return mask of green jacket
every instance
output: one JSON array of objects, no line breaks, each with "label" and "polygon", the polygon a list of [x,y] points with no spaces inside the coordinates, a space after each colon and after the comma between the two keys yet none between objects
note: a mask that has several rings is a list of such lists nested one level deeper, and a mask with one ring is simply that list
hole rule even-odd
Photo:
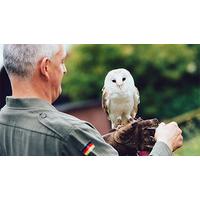
[{"label": "green jacket", "polygon": [[[83,155],[114,156],[118,155],[117,151],[113,147],[106,143],[96,128],[89,123],[78,119],[70,115],[62,113],[56,110],[57,109],[45,101],[40,99],[18,99],[11,97],[7,97],[6,102],[6,106],[4,106],[0,112],[0,155],[11,156],[56,156],[67,155],[65,156],[74,155],[79,156]],[[171,153],[168,147],[163,143],[157,143],[152,151],[152,155],[170,155]]]}]

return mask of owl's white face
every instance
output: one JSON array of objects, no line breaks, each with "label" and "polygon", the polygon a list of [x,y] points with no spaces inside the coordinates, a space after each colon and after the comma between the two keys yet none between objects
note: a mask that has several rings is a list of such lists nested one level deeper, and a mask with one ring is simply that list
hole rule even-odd
[{"label": "owl's white face", "polygon": [[116,91],[121,91],[126,90],[134,85],[134,81],[133,78],[128,70],[121,68],[120,69],[116,69],[109,72],[107,75],[105,79],[104,86],[105,87],[112,90],[113,92]]}]

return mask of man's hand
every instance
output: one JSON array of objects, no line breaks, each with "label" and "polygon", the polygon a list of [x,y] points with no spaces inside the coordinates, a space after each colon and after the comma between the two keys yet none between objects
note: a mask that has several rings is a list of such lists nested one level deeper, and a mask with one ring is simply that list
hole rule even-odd
[{"label": "man's hand", "polygon": [[105,141],[111,145],[118,151],[119,155],[137,155],[137,152],[142,150],[143,151],[148,151],[150,152],[153,147],[155,143],[154,135],[159,123],[157,119],[153,119],[143,120],[140,118],[138,119],[133,121],[133,122],[126,125],[117,130],[114,130],[108,134],[104,136],[103,137]]},{"label": "man's hand", "polygon": [[161,123],[156,130],[155,135],[156,142],[157,141],[161,141],[167,144],[169,148],[170,148],[172,152],[181,147],[183,144],[182,130],[179,128],[176,122],[170,122],[172,123],[164,124],[166,123]]}]

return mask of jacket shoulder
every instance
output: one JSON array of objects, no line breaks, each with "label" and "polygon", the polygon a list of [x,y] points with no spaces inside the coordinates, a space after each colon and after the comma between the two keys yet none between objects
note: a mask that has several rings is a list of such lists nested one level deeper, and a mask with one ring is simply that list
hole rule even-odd
[{"label": "jacket shoulder", "polygon": [[[66,144],[64,148],[68,151],[69,155],[85,155],[90,153],[90,155],[118,155],[116,151],[110,145],[105,142],[101,135],[96,129],[94,126],[87,122],[79,119],[70,115],[57,111],[53,112],[51,111],[47,111],[49,112],[41,113],[39,119],[40,123],[47,127],[47,128],[51,130],[58,136],[66,142],[65,144]],[[91,145],[92,149],[88,147]]]},{"label": "jacket shoulder", "polygon": [[39,122],[48,129],[55,133],[57,136],[65,140],[67,140],[70,135],[70,133],[74,131],[77,127],[83,127],[88,125],[92,128],[94,128],[92,125],[77,118],[72,116],[58,111],[54,111],[50,110],[51,111],[46,111],[39,113],[38,118]]}]

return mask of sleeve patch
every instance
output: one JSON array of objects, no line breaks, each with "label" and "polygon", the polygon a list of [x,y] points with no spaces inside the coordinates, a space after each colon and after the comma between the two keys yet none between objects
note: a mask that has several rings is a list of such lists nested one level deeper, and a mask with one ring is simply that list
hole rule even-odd
[{"label": "sleeve patch", "polygon": [[86,156],[87,156],[92,152],[95,147],[96,146],[92,143],[90,142],[83,148],[82,153]]}]

